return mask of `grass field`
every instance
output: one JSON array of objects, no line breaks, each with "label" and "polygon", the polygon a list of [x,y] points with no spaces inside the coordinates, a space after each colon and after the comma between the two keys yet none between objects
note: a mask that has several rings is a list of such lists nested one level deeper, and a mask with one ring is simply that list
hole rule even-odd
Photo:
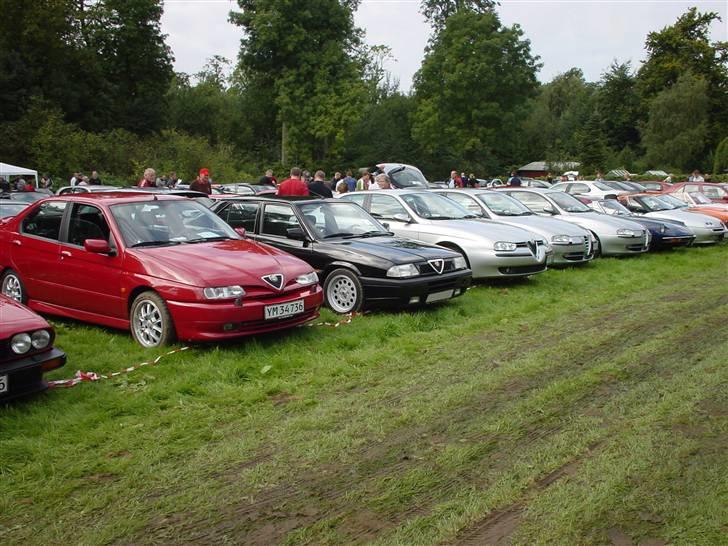
[{"label": "grass field", "polygon": [[[521,283],[477,286],[452,303],[415,313],[370,313],[338,328],[318,326],[216,346],[200,346],[119,378],[57,391],[0,409],[0,544],[346,544],[350,543],[401,544],[728,544],[728,246],[708,249],[690,249],[623,260],[603,259],[583,268],[551,271]],[[77,369],[109,373],[162,353],[140,350],[126,333],[57,320],[58,345],[68,353],[68,365],[50,377],[70,377]]]}]

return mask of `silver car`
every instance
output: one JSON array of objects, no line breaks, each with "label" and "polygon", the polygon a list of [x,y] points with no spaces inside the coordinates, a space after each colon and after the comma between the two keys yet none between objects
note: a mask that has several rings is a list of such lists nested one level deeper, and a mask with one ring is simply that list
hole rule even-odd
[{"label": "silver car", "polygon": [[525,188],[505,188],[500,190],[514,197],[520,201],[535,213],[544,216],[556,216],[560,219],[576,224],[590,231],[595,237],[598,247],[598,252],[606,256],[629,255],[644,253],[649,249],[650,237],[649,231],[641,225],[635,222],[602,214],[594,211],[586,205],[571,195],[560,191],[549,189]]},{"label": "silver car", "polygon": [[724,225],[714,217],[699,213],[685,210],[686,204],[671,196],[663,194],[625,195],[620,200],[628,209],[636,214],[651,217],[677,220],[684,223],[695,235],[694,245],[705,244],[713,244],[724,240],[727,231]]},{"label": "silver car", "polygon": [[587,181],[579,181],[563,182],[552,185],[550,189],[561,191],[574,195],[581,195],[593,199],[603,199],[614,198],[618,195],[629,193],[629,190],[616,189],[605,183],[600,181]]},{"label": "silver car", "polygon": [[340,198],[357,203],[375,217],[386,223],[396,235],[438,245],[458,251],[465,256],[473,273],[473,278],[492,278],[526,276],[545,271],[552,248],[545,239],[527,230],[478,218],[449,199],[430,191],[406,190],[375,190],[343,194]]},{"label": "silver car", "polygon": [[593,236],[589,231],[575,224],[558,219],[538,216],[519,201],[503,192],[484,189],[459,189],[433,190],[450,198],[477,216],[492,219],[502,223],[524,228],[545,238],[552,246],[554,252],[548,265],[560,265],[584,263],[590,261],[594,256]]}]

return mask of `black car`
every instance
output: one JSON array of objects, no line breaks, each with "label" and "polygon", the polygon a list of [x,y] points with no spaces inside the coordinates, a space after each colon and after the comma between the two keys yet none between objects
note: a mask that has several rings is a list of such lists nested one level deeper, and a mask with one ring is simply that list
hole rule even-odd
[{"label": "black car", "polygon": [[347,313],[364,308],[419,305],[445,300],[462,295],[470,284],[472,274],[460,253],[396,236],[355,203],[331,199],[268,197],[221,197],[211,209],[240,232],[244,229],[247,236],[286,251],[307,262],[315,268],[323,284],[325,302],[336,313]]}]

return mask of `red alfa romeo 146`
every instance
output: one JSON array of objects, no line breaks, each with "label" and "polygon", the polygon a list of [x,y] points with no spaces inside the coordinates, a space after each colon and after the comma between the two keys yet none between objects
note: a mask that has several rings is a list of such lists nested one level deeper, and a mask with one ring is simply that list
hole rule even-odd
[{"label": "red alfa romeo 146", "polygon": [[130,329],[135,340],[145,347],[154,347],[168,343],[174,339],[198,341],[218,340],[288,328],[316,318],[323,297],[315,271],[302,260],[269,246],[246,239],[201,204],[183,197],[124,193],[98,193],[51,197],[34,204],[20,214],[0,224],[0,292],[38,311],[117,328]]}]

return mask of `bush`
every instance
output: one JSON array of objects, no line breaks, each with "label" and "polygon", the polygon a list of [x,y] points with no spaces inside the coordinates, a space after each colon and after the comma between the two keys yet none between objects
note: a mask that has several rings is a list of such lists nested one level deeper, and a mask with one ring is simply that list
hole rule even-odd
[{"label": "bush", "polygon": [[714,153],[713,172],[716,175],[720,175],[728,172],[728,136],[720,142]]}]

